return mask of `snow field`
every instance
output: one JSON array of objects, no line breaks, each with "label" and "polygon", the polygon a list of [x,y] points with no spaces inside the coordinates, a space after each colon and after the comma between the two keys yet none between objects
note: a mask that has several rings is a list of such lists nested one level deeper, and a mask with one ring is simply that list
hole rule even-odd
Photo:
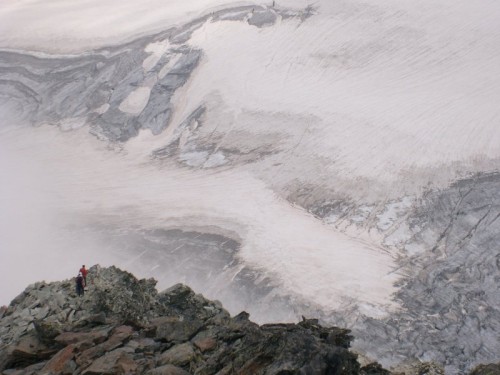
[{"label": "snow field", "polygon": [[[40,201],[44,209],[57,223],[51,224],[60,231],[64,231],[64,223],[57,222],[57,218],[93,217],[96,221],[124,228],[136,227],[153,228],[196,228],[219,232],[240,240],[242,244],[240,256],[245,263],[263,270],[281,282],[285,291],[304,296],[327,308],[338,308],[343,304],[358,300],[381,309],[391,306],[390,296],[396,276],[390,274],[393,266],[392,258],[380,249],[372,247],[334,231],[299,208],[291,206],[279,198],[260,181],[248,174],[235,171],[216,173],[204,171],[192,171],[170,167],[158,168],[147,164],[145,160],[130,150],[120,153],[108,150],[84,130],[62,134],[56,127],[41,127],[33,129],[14,129],[0,138],[10,145],[9,161],[19,153],[30,159],[35,159],[44,167],[45,195]],[[41,244],[34,243],[18,248],[19,253],[38,254]],[[5,256],[6,269],[17,269],[19,257]],[[46,271],[37,269],[35,263],[25,265],[32,273],[32,280],[39,278]],[[109,256],[91,252],[97,262],[102,259],[109,264]],[[2,282],[6,283],[12,274],[2,274]],[[29,179],[29,170],[19,172]],[[74,256],[76,249],[65,249]],[[55,268],[63,267],[56,260]],[[29,190],[26,195],[37,197]],[[46,146],[57,143],[57,148]],[[38,186],[29,186],[34,192]],[[45,232],[57,232],[47,228]]]},{"label": "snow field", "polygon": [[[190,98],[191,107],[177,114],[181,118],[215,92],[221,97],[228,110],[236,114],[245,111],[319,116],[323,123],[305,136],[316,139],[311,146],[314,153],[342,165],[341,174],[393,181],[403,172],[418,168],[427,168],[459,162],[467,163],[476,158],[495,159],[500,157],[499,107],[500,93],[500,24],[492,22],[500,11],[500,6],[490,2],[482,8],[462,1],[432,6],[431,2],[418,3],[386,1],[381,4],[365,4],[356,9],[353,4],[320,2],[319,13],[309,22],[287,21],[273,27],[259,29],[237,22],[208,23],[194,33],[191,45],[204,50],[205,58],[184,95]],[[291,120],[284,135],[303,131],[305,125]]]},{"label": "snow field", "polygon": [[[210,0],[140,0],[123,1],[117,0],[78,0],[69,2],[62,0],[5,0],[0,3],[0,48],[4,48],[65,54],[83,52],[87,50],[119,43],[144,35],[152,34],[180,24],[216,10],[227,7],[254,4],[271,4],[266,0],[244,1]],[[306,0],[287,0],[287,6],[307,6]]]}]

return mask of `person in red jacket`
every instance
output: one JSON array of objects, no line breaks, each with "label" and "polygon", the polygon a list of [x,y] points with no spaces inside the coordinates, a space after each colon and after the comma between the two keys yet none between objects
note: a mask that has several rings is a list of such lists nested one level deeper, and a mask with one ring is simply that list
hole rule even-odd
[{"label": "person in red jacket", "polygon": [[87,285],[87,277],[88,271],[85,267],[85,265],[82,265],[82,267],[79,271],[81,274],[83,278],[83,286],[86,287]]}]

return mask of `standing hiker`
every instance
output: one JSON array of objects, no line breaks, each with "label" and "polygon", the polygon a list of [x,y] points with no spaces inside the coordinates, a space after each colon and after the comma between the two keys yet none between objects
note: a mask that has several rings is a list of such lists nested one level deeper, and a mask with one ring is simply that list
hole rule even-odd
[{"label": "standing hiker", "polygon": [[76,291],[78,296],[83,296],[84,294],[84,281],[83,277],[81,273],[80,272],[76,278]]},{"label": "standing hiker", "polygon": [[87,285],[87,277],[88,271],[85,267],[85,265],[82,265],[82,267],[79,271],[81,274],[83,278],[84,286],[85,288]]}]

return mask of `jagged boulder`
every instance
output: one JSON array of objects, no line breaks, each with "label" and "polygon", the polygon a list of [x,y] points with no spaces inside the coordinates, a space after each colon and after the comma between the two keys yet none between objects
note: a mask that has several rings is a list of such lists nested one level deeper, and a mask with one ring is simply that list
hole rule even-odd
[{"label": "jagged boulder", "polygon": [[181,344],[176,345],[166,351],[167,352],[162,353],[158,361],[160,365],[164,365],[169,364],[177,366],[184,366],[189,364],[196,356],[195,352],[191,343],[186,342]]},{"label": "jagged boulder", "polygon": [[221,303],[217,301],[209,301],[202,296],[193,292],[190,288],[182,284],[177,284],[158,294],[158,299],[161,315],[166,316],[178,316],[183,317],[189,320],[194,320],[204,322],[211,320],[216,320],[220,322],[228,321],[230,317],[229,313],[223,308]]},{"label": "jagged boulder", "polygon": [[73,361],[77,347],[77,346],[73,344],[65,347],[58,352],[46,363],[42,369],[42,373],[43,372],[54,374],[68,374],[72,373],[76,368],[76,363]]},{"label": "jagged boulder", "polygon": [[191,338],[203,327],[203,322],[198,320],[184,319],[186,318],[175,316],[167,316],[154,319],[152,323],[156,329],[156,333],[155,337],[160,340],[177,343],[189,340]]},{"label": "jagged boulder", "polygon": [[137,369],[137,365],[133,360],[132,356],[133,350],[126,348],[121,348],[108,352],[98,358],[86,369],[81,373],[84,375],[103,375],[107,374],[111,375],[116,374],[134,373]]},{"label": "jagged boulder", "polygon": [[[146,279],[138,280],[131,274],[112,267],[106,269],[96,268],[95,272],[96,276],[94,297],[92,309],[97,314],[104,314],[121,323],[127,323],[135,325],[140,325],[147,324],[149,318],[154,317],[158,306],[157,299],[157,292],[155,288],[157,282],[153,279]],[[94,270],[91,268],[89,273],[92,274]]]},{"label": "jagged boulder", "polygon": [[42,342],[51,344],[55,339],[58,336],[64,331],[60,323],[56,322],[53,322],[45,320],[34,320],[33,322],[36,333],[38,337]]},{"label": "jagged boulder", "polygon": [[57,351],[55,348],[49,347],[40,341],[36,335],[31,333],[21,338],[13,345],[9,346],[6,350],[6,354],[1,365],[0,363],[1,369],[8,368],[25,367],[51,358]]}]

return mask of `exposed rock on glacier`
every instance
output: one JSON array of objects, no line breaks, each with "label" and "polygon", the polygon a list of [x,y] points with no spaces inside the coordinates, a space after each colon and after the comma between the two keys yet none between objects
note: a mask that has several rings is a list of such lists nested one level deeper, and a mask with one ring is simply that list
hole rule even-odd
[{"label": "exposed rock on glacier", "polygon": [[140,129],[150,129],[153,134],[159,134],[169,125],[173,112],[171,100],[175,92],[184,85],[200,61],[202,51],[186,44],[193,32],[209,20],[248,20],[249,24],[259,27],[275,24],[277,17],[307,19],[312,13],[312,8],[296,11],[281,9],[272,10],[261,6],[243,6],[216,11],[180,26],[171,28],[152,37],[141,38],[121,46],[102,48],[79,56],[63,57],[37,57],[9,51],[0,51],[1,92],[0,107],[35,125],[44,123],[57,125],[65,131],[79,128],[87,124],[91,124],[91,133],[112,141],[124,142],[137,135]]},{"label": "exposed rock on glacier", "polygon": [[[400,246],[407,255],[399,260],[405,275],[396,296],[404,308],[390,317],[381,321],[368,319],[358,333],[363,337],[369,332],[365,342],[357,342],[363,348],[367,348],[366,342],[378,342],[377,349],[370,349],[375,356],[394,359],[400,356],[420,356],[445,364],[447,371],[463,373],[473,364],[489,361],[496,358],[493,353],[500,353],[499,333],[500,307],[498,297],[498,273],[500,268],[498,246],[500,242],[500,173],[491,173],[460,180],[444,190],[427,192],[418,206],[408,212],[409,234]],[[396,226],[407,225],[400,221]],[[397,341],[399,345],[391,345]]]}]

